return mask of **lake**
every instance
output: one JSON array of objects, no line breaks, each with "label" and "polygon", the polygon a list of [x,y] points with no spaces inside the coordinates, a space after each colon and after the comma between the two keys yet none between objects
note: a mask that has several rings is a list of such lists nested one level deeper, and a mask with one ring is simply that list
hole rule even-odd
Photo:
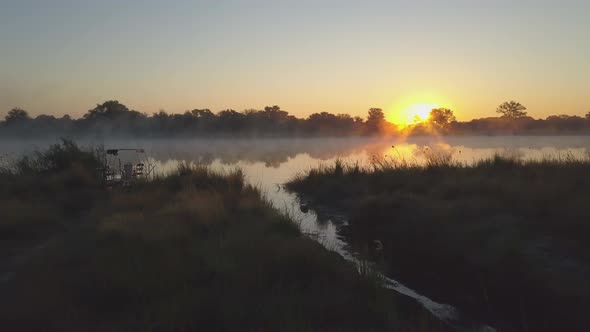
[{"label": "lake", "polygon": [[[319,220],[314,211],[301,212],[298,198],[292,193],[283,190],[282,185],[295,175],[317,166],[330,164],[339,159],[347,163],[368,167],[375,162],[391,160],[404,160],[414,163],[425,163],[427,151],[448,155],[458,162],[469,163],[499,154],[526,159],[557,158],[590,158],[590,137],[580,136],[519,136],[495,137],[420,137],[383,139],[371,138],[340,138],[220,139],[206,140],[202,139],[140,140],[84,140],[79,143],[84,146],[103,146],[107,148],[143,148],[150,163],[154,165],[156,174],[164,175],[174,170],[180,162],[204,164],[221,171],[238,168],[242,169],[248,182],[259,188],[275,207],[290,215],[301,227],[302,231],[332,250],[336,251],[349,260],[357,261],[358,257],[348,251],[348,247],[337,234],[341,220]],[[453,325],[468,326],[472,329],[483,330],[489,328],[484,325],[480,326],[461,316],[456,309],[446,305],[437,303],[398,283],[392,279],[388,279],[391,288],[415,299],[435,315]],[[22,154],[27,154],[56,142],[56,140],[28,141],[17,141],[3,140],[0,144],[0,163],[7,164]],[[136,160],[136,153],[120,153],[121,162]]]}]

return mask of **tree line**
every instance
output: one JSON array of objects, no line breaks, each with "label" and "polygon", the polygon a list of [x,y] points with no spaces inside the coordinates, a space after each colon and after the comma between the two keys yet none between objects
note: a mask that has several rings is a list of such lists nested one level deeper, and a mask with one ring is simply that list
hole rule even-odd
[{"label": "tree line", "polygon": [[74,119],[67,114],[59,118],[43,114],[32,118],[27,111],[20,108],[12,108],[0,123],[0,135],[22,137],[65,136],[100,136],[170,137],[255,136],[273,137],[282,136],[356,136],[383,135],[420,135],[443,134],[469,135],[520,134],[590,134],[590,111],[585,117],[564,115],[549,116],[545,119],[534,119],[527,114],[526,107],[515,101],[505,102],[496,109],[500,116],[461,122],[457,121],[452,110],[444,108],[438,108],[431,110],[428,120],[405,127],[399,127],[387,121],[381,108],[369,108],[366,118],[344,114],[334,114],[326,112],[315,113],[306,118],[298,118],[277,106],[268,106],[260,110],[250,109],[239,112],[235,110],[229,109],[215,113],[208,109],[196,109],[180,114],[172,114],[162,111],[150,115],[130,109],[115,99],[98,105],[84,114],[81,118]]},{"label": "tree line", "polygon": [[535,119],[529,116],[524,105],[515,101],[507,101],[497,106],[496,113],[500,116],[483,118],[462,122],[458,122],[451,110],[444,108],[433,109],[427,121],[408,127],[405,133],[411,135],[425,135],[434,133],[439,134],[462,135],[570,135],[590,134],[590,111],[584,117],[573,115],[551,115],[544,119]]}]

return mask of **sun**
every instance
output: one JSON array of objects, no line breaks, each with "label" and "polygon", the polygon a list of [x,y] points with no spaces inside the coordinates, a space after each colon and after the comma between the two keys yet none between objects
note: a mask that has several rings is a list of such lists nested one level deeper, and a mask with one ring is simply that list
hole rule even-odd
[{"label": "sun", "polygon": [[392,114],[391,119],[392,122],[400,126],[406,126],[426,121],[429,117],[431,110],[439,107],[438,104],[423,102],[418,102],[409,105],[403,108],[399,111]]},{"label": "sun", "polygon": [[410,123],[423,122],[429,118],[431,110],[435,108],[439,108],[437,104],[422,103],[415,103],[417,104],[410,105],[407,110],[407,115],[411,118],[412,122]]}]

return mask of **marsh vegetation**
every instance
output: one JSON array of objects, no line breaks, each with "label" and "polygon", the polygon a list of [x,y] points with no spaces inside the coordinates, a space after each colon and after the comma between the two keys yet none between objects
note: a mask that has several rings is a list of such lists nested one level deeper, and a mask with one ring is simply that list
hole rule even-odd
[{"label": "marsh vegetation", "polygon": [[[585,309],[590,303],[590,252],[586,243],[590,233],[590,213],[587,207],[590,197],[590,159],[565,155],[525,161],[513,155],[498,155],[470,164],[457,162],[446,152],[425,149],[426,162],[419,164],[399,158],[388,158],[365,167],[340,161],[299,174],[287,184],[288,188],[303,195],[317,206],[325,206],[345,212],[349,217],[349,224],[340,232],[357,251],[373,256],[381,265],[386,274],[422,291],[434,299],[453,304],[499,328],[532,331],[585,330],[589,324]],[[372,246],[376,239],[384,246],[376,257]]]},{"label": "marsh vegetation", "polygon": [[[0,303],[5,310],[2,319],[13,329],[30,330],[44,326],[54,330],[83,329],[92,323],[100,330],[159,329],[183,328],[255,329],[264,321],[266,329],[282,329],[288,325],[300,330],[380,330],[390,326],[408,330],[448,329],[418,304],[381,287],[381,277],[364,264],[356,267],[328,249],[348,250],[347,243],[360,258],[374,261],[385,274],[440,303],[451,303],[463,313],[502,330],[576,328],[586,323],[581,312],[587,303],[588,250],[584,243],[586,235],[588,172],[587,147],[582,139],[572,137],[555,139],[524,138],[517,140],[506,138],[449,139],[449,145],[427,145],[421,140],[409,140],[406,145],[371,139],[245,141],[233,144],[231,140],[139,142],[165,171],[151,181],[141,181],[130,188],[107,191],[97,176],[101,161],[93,148],[81,148],[68,141],[13,159],[2,168],[2,257],[0,286],[6,295]],[[300,176],[287,186],[313,202],[308,213],[288,209],[288,217],[278,211],[299,206],[295,195],[276,187],[299,171]],[[339,225],[324,221],[320,205],[348,215],[349,225]],[[518,148],[498,150],[493,147],[510,143]],[[475,163],[469,161],[487,153],[491,156]],[[375,240],[383,245],[380,251],[375,250]]]},{"label": "marsh vegetation", "polygon": [[24,158],[2,173],[2,227],[0,231],[3,248],[13,248],[13,254],[25,253],[43,242],[43,248],[16,264],[0,266],[3,271],[12,273],[1,281],[0,318],[2,329],[13,331],[71,331],[194,330],[305,331],[436,330],[444,328],[420,308],[383,289],[379,277],[368,269],[360,270],[301,233],[296,223],[272,207],[257,188],[246,183],[240,170],[217,172],[201,165],[181,164],[172,175],[138,183],[128,188],[115,187],[107,192],[95,176],[98,160],[93,153],[80,150],[75,144],[67,141],[29,158]]}]

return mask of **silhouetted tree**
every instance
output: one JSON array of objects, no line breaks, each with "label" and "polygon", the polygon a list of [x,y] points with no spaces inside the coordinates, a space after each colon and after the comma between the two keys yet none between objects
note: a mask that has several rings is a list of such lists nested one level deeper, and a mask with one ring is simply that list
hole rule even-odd
[{"label": "silhouetted tree", "polygon": [[336,124],[339,133],[350,133],[354,131],[355,127],[355,121],[351,115],[347,114],[338,114],[336,117]]},{"label": "silhouetted tree", "polygon": [[583,118],[579,116],[561,115],[554,115],[546,118],[544,122],[544,130],[554,132],[566,131],[570,131],[574,132],[582,129],[586,126],[585,122]]},{"label": "silhouetted tree", "polygon": [[13,124],[27,122],[25,121],[31,120],[30,115],[29,117],[28,112],[20,108],[16,107],[15,107],[8,112],[5,118],[6,125],[7,124]]},{"label": "silhouetted tree", "polygon": [[339,130],[338,125],[338,118],[336,115],[326,112],[319,113],[314,113],[309,116],[307,120],[307,127],[309,132],[314,132],[326,134],[335,134]]},{"label": "silhouetted tree", "polygon": [[274,122],[277,124],[281,123],[285,123],[289,118],[289,114],[278,106],[274,105],[275,106],[266,106],[263,111],[259,112],[258,115],[264,118],[269,121]]},{"label": "silhouetted tree", "polygon": [[456,119],[454,115],[452,110],[445,108],[436,108],[432,109],[429,115],[429,122],[437,127],[446,128],[453,122],[456,122]]},{"label": "silhouetted tree", "polygon": [[586,119],[589,120],[590,120],[590,112],[588,112],[585,116]]},{"label": "silhouetted tree", "polygon": [[33,128],[38,131],[51,131],[52,128],[58,127],[58,123],[59,121],[55,116],[51,115],[45,115],[43,114],[36,117],[36,118],[32,120],[33,124]]},{"label": "silhouetted tree", "polygon": [[378,131],[382,129],[385,122],[385,115],[382,109],[380,108],[370,108],[368,112],[367,122],[366,123],[370,131]]},{"label": "silhouetted tree", "polygon": [[527,116],[527,111],[525,113],[526,107],[519,103],[515,101],[508,101],[510,102],[505,102],[498,106],[496,112],[502,115],[502,117],[514,119],[517,118],[521,118]]},{"label": "silhouetted tree", "polygon": [[276,105],[272,106],[266,106],[264,107],[264,111],[269,112],[282,112],[280,106]]},{"label": "silhouetted tree", "polygon": [[216,116],[215,115],[211,110],[207,109],[195,109],[190,112],[195,118],[211,120],[212,119]]},{"label": "silhouetted tree", "polygon": [[574,120],[578,120],[582,119],[581,117],[577,116],[572,116],[564,114],[560,114],[562,115],[552,115],[547,117],[546,119],[547,121]]},{"label": "silhouetted tree", "polygon": [[370,122],[380,123],[381,122],[385,120],[385,116],[383,110],[380,108],[370,108],[368,112],[368,117],[367,121]]},{"label": "silhouetted tree", "polygon": [[223,110],[217,114],[218,122],[217,127],[222,131],[236,131],[241,129],[244,127],[244,123],[245,115],[232,109],[226,109],[228,110]]},{"label": "silhouetted tree", "polygon": [[95,108],[90,110],[85,114],[83,116],[84,119],[90,119],[88,120],[103,118],[110,119],[114,119],[124,114],[130,110],[124,105],[115,100],[110,100],[112,101],[107,101],[102,104],[98,104]]},{"label": "silhouetted tree", "polygon": [[129,110],[125,105],[115,100],[110,100],[98,105],[94,108],[89,110],[83,115],[83,119],[79,123],[78,130],[84,133],[90,132],[105,135],[134,135],[149,130],[149,124],[147,115],[133,110]]}]

